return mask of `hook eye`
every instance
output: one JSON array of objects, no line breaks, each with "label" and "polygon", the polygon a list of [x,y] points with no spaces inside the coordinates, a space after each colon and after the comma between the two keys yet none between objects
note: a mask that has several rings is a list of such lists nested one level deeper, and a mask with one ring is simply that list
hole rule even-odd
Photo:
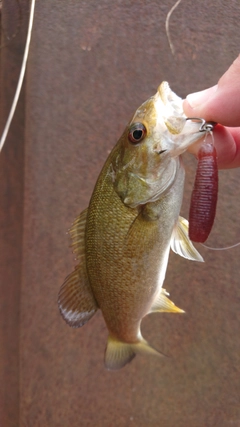
[{"label": "hook eye", "polygon": [[214,128],[217,123],[212,121],[209,122],[205,121],[206,122],[202,124],[199,131],[202,132],[204,131],[209,132],[213,131]]}]

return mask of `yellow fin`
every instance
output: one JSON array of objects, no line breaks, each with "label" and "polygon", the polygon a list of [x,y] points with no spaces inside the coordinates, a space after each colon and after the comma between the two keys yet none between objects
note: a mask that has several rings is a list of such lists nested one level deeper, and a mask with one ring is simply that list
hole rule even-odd
[{"label": "yellow fin", "polygon": [[153,348],[142,338],[139,342],[135,343],[124,343],[110,336],[109,335],[105,355],[105,367],[109,370],[117,370],[122,368],[134,358],[137,353],[148,354],[159,356],[165,356]]},{"label": "yellow fin", "polygon": [[78,265],[72,273],[68,275],[60,289],[58,297],[58,303],[60,312],[67,324],[73,327],[81,327],[94,315],[98,308],[97,304],[94,297],[90,286],[88,282],[87,275],[84,266]]},{"label": "yellow fin", "polygon": [[188,221],[182,217],[180,215],[177,223],[173,231],[171,239],[171,249],[177,254],[181,256],[190,260],[202,262],[204,262],[203,258],[202,257],[193,245],[188,236]]},{"label": "yellow fin", "polygon": [[87,219],[88,208],[87,208],[76,218],[71,227],[69,230],[69,233],[72,240],[71,246],[73,250],[73,252],[77,255],[77,259],[79,260],[84,256],[85,252],[85,241],[84,239],[85,235],[86,217]]},{"label": "yellow fin", "polygon": [[165,289],[161,289],[161,291],[157,298],[156,299],[152,307],[150,312],[152,313],[155,312],[164,312],[181,313],[185,313],[184,310],[181,309],[174,304],[167,296],[168,294]]}]

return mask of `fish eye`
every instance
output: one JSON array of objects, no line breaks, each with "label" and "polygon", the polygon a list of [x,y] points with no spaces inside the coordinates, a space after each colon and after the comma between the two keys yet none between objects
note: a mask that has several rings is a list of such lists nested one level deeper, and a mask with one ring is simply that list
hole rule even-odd
[{"label": "fish eye", "polygon": [[137,144],[142,141],[146,134],[147,133],[146,128],[142,123],[134,123],[130,128],[128,135],[128,138],[131,143],[136,144]]}]

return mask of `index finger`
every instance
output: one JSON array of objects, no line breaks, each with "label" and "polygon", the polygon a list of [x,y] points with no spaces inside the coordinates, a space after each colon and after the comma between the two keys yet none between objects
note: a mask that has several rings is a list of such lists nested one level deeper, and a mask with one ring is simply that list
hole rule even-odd
[{"label": "index finger", "polygon": [[186,99],[183,103],[184,112],[189,117],[202,117],[208,121],[214,121],[225,126],[240,126],[240,55],[219,80],[217,85],[202,91],[188,95]]}]

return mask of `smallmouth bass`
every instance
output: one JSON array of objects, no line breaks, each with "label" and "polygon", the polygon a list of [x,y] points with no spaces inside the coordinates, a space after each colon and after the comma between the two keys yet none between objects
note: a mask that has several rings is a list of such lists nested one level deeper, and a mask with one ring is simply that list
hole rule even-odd
[{"label": "smallmouth bass", "polygon": [[193,143],[203,136],[199,131],[199,125],[192,121],[187,121],[182,109],[182,99],[172,92],[167,82],[163,82],[159,87],[157,93],[139,107],[119,140],[107,159],[95,186],[88,208],[82,212],[73,224],[70,230],[73,251],[77,255],[78,263],[74,270],[65,280],[60,290],[58,300],[60,311],[65,321],[72,327],[81,327],[93,316],[97,309],[101,309],[109,334],[105,355],[105,366],[109,369],[119,369],[132,360],[137,353],[161,354],[143,339],[140,329],[141,320],[148,314],[154,312],[168,312],[179,313],[183,312],[168,298],[168,294],[162,287],[165,277],[170,248],[178,254],[190,260],[203,261],[201,256],[194,247],[188,237],[188,222],[179,215],[182,202],[184,181],[184,170],[180,155]]}]

